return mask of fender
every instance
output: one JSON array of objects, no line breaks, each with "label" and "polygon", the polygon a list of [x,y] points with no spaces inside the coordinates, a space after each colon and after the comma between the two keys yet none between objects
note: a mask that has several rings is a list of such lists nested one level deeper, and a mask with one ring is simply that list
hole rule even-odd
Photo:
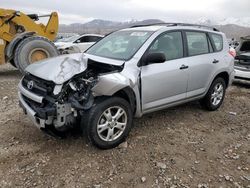
[{"label": "fender", "polygon": [[6,57],[7,61],[10,61],[13,57],[14,51],[19,42],[23,39],[31,36],[35,35],[36,32],[24,32],[20,34],[19,34],[7,45],[6,50]]},{"label": "fender", "polygon": [[103,75],[98,77],[98,81],[96,85],[92,88],[92,90],[95,94],[95,96],[103,96],[101,95],[107,96],[111,96],[122,89],[129,86],[129,87],[133,88],[134,86],[134,85],[131,80],[126,77],[120,73],[112,73],[114,74],[109,74]]},{"label": "fender", "polygon": [[120,73],[112,73],[114,74],[110,74],[99,76],[99,80],[96,85],[92,88],[93,94],[95,96],[110,96],[122,94],[122,92],[124,92],[128,99],[131,105],[136,117],[140,117],[142,115],[141,111],[140,100],[140,96],[138,88],[138,84],[136,80],[133,81]]}]

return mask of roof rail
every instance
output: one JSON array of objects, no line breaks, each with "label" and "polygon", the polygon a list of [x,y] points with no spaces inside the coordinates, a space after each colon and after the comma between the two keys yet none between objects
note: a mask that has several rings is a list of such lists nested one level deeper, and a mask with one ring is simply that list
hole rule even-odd
[{"label": "roof rail", "polygon": [[131,28],[142,27],[153,26],[162,25],[167,27],[174,26],[191,26],[195,27],[202,28],[210,29],[214,31],[220,31],[217,28],[210,26],[196,24],[182,23],[169,23],[162,22],[158,23],[148,24],[142,25],[144,24],[131,26]]}]

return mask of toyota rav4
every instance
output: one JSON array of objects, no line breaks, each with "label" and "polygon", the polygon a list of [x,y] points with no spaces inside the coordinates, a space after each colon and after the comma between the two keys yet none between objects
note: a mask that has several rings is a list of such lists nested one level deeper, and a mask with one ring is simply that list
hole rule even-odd
[{"label": "toyota rav4", "polygon": [[232,82],[234,75],[234,59],[229,52],[229,47],[225,35],[216,29],[198,25],[168,23],[144,26],[137,26],[114,32],[99,41],[84,53],[66,55],[49,59],[30,65],[26,70],[26,74],[19,83],[19,95],[20,105],[38,128],[45,131],[63,131],[78,123],[86,134],[90,141],[99,148],[106,149],[115,147],[125,140],[131,129],[134,117],[140,117],[145,114],[198,99],[206,109],[212,111],[220,107],[224,98],[226,89]]}]

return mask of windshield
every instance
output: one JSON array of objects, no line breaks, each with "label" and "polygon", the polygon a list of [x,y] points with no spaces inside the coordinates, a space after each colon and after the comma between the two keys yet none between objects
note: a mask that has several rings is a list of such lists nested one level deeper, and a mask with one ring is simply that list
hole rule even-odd
[{"label": "windshield", "polygon": [[133,56],[150,36],[153,32],[151,31],[119,31],[114,33],[113,33],[104,38],[89,49],[86,53],[89,54],[108,58],[115,59],[124,60],[128,60],[133,57]]},{"label": "windshield", "polygon": [[79,37],[80,36],[71,36],[73,37],[59,39],[57,42],[72,42],[76,41]]}]

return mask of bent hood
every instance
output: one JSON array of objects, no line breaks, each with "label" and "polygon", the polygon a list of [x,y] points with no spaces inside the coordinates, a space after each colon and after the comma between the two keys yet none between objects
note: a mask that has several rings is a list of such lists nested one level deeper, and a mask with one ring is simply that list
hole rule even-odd
[{"label": "bent hood", "polygon": [[55,82],[57,84],[62,84],[66,81],[67,81],[75,75],[80,73],[86,70],[87,66],[87,58],[81,54],[74,54],[70,55],[65,55],[54,58],[47,59],[30,65],[26,68],[26,72],[27,72],[35,76],[43,79],[46,80]]},{"label": "bent hood", "polygon": [[88,63],[88,59],[90,59],[96,61],[96,63],[100,62],[101,63],[117,65],[121,65],[125,62],[123,61],[117,60],[113,60],[96,56],[85,54],[79,53],[75,53],[77,54],[72,54],[64,55],[52,58],[46,59],[30,65],[27,67],[25,71],[35,76],[48,81],[52,81],[56,84],[62,84],[67,81],[71,79],[74,76],[83,72],[87,69]]}]

